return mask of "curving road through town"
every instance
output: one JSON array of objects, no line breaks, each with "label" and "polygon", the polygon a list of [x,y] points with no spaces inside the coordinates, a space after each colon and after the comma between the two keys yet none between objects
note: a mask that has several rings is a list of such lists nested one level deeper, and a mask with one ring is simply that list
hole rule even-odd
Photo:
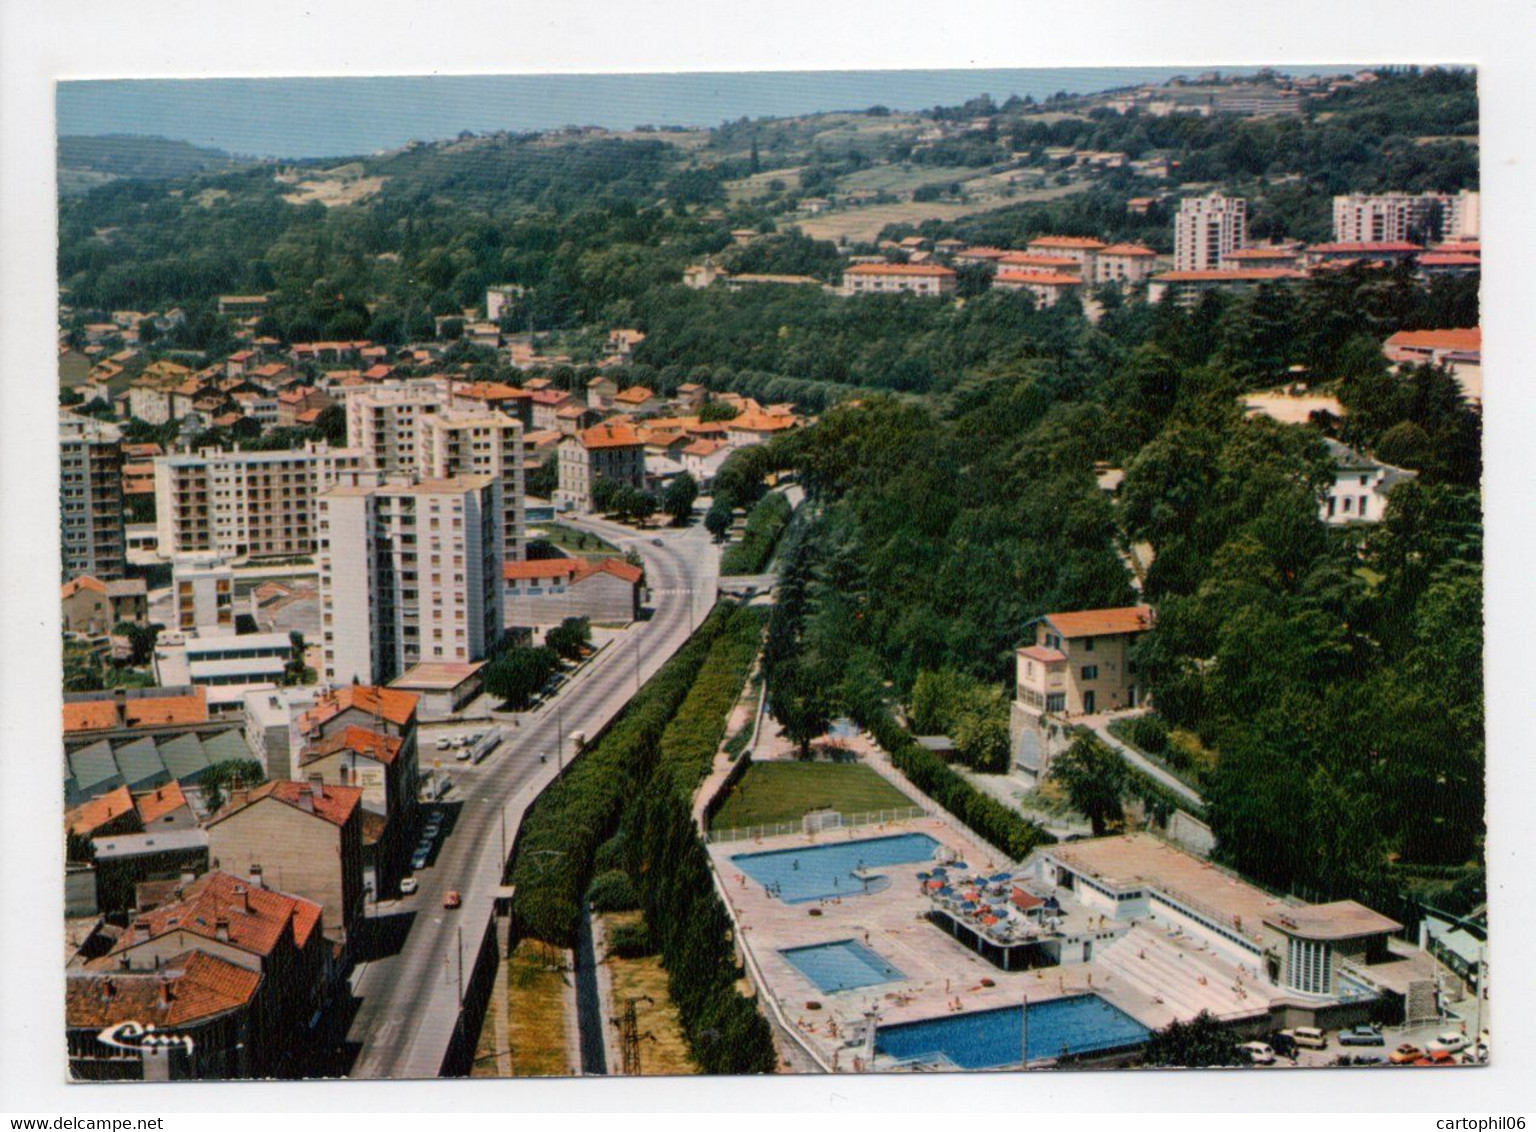
[{"label": "curving road through town", "polygon": [[[632,529],[591,517],[562,520],[642,555],[653,615],[628,629],[537,710],[525,714],[498,748],[480,766],[452,765],[453,788],[442,804],[448,819],[430,865],[416,873],[420,889],[413,896],[383,902],[370,909],[371,956],[357,963],[351,979],[356,1005],[346,1043],[356,1051],[348,1075],[365,1080],[438,1077],[456,1025],[463,990],[492,916],[506,855],[526,808],[557,775],[557,745],[577,730],[592,736],[619,712],[638,689],[690,635],[715,601],[719,554],[702,526],[638,534]],[[449,889],[459,890],[464,904],[457,910],[444,910],[442,900]],[[429,768],[435,752],[423,742],[421,765]]]}]

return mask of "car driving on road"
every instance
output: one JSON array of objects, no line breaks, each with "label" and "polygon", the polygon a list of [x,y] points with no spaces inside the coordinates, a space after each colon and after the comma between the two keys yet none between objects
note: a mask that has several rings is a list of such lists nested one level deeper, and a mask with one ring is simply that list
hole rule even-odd
[{"label": "car driving on road", "polygon": [[443,906],[446,909],[455,909],[459,908],[462,902],[460,894],[457,889],[451,889],[444,895]]}]

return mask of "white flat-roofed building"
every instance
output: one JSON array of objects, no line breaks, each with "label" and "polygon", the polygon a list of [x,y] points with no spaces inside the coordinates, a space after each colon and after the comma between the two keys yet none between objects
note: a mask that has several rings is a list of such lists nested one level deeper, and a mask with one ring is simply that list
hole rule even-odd
[{"label": "white flat-roofed building", "polygon": [[218,448],[155,457],[155,499],[160,555],[167,557],[184,554],[211,553],[230,559],[308,556],[315,550],[314,501],[319,494],[336,482],[342,473],[362,467],[362,453],[354,449],[332,449],[323,442],[309,442],[301,449],[273,451],[226,451]]},{"label": "white flat-roofed building", "polygon": [[872,263],[856,265],[847,269],[843,276],[843,292],[848,295],[888,293],[909,293],[926,297],[943,297],[954,293],[957,283],[955,272],[947,267],[928,264],[904,264]]},{"label": "white flat-roofed building", "polygon": [[1182,199],[1175,220],[1175,271],[1203,271],[1216,269],[1224,257],[1247,244],[1247,208],[1245,199],[1212,194],[1207,196]]},{"label": "white flat-roofed building", "polygon": [[197,632],[205,636],[235,633],[234,573],[231,564],[216,555],[183,555],[174,559],[172,570],[173,616],[175,628],[183,633]]},{"label": "white flat-roofed building", "polygon": [[319,500],[320,570],[324,680],[329,684],[385,683],[422,661],[468,662],[482,659],[502,631],[502,481],[490,475],[467,475],[446,479],[403,482],[377,474],[360,473],[354,482],[332,488]]}]

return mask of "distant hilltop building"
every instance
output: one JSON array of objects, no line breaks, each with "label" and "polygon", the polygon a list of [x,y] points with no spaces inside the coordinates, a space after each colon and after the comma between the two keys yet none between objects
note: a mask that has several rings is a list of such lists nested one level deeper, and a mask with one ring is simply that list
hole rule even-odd
[{"label": "distant hilltop building", "polygon": [[1247,200],[1214,194],[1183,200],[1175,219],[1175,271],[1204,271],[1218,268],[1223,258],[1247,244]]}]

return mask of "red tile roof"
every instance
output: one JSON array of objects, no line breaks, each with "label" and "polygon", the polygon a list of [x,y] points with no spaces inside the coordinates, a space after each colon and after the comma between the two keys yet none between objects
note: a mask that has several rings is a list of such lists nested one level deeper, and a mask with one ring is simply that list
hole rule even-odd
[{"label": "red tile roof", "polygon": [[1079,261],[1068,257],[1032,254],[1025,252],[1011,252],[996,260],[999,266],[1033,267],[1047,269],[1056,269],[1077,270],[1080,266]]},{"label": "red tile roof", "polygon": [[1222,260],[1256,260],[1289,259],[1293,260],[1299,258],[1300,253],[1299,249],[1279,247],[1265,247],[1261,246],[1236,249],[1226,253],[1222,256]]},{"label": "red tile roof", "polygon": [[134,798],[141,822],[147,825],[187,805],[185,797],[179,784],[174,781],[150,791],[144,792]]},{"label": "red tile roof", "polygon": [[601,424],[580,432],[579,439],[587,449],[599,449],[638,446],[644,443],[643,439],[633,427],[622,425]]},{"label": "red tile roof", "polygon": [[349,726],[342,730],[305,746],[301,753],[301,764],[306,763],[335,754],[343,750],[349,750],[385,765],[392,764],[402,749],[402,739],[358,726]]},{"label": "red tile roof", "polygon": [[159,972],[73,971],[67,976],[66,1027],[73,1029],[102,1029],[120,1022],[137,1022],[163,1029],[196,1025],[249,1004],[261,983],[262,974],[200,950],[189,950],[167,960]]},{"label": "red tile roof", "polygon": [[1103,241],[1093,238],[1066,236],[1041,236],[1028,241],[1028,247],[1047,247],[1076,248],[1090,250],[1104,249],[1107,245]]},{"label": "red tile roof", "polygon": [[890,264],[860,264],[847,269],[845,274],[860,275],[888,275],[922,277],[954,277],[955,272],[948,268],[936,265]]},{"label": "red tile roof", "polygon": [[1114,634],[1139,632],[1152,628],[1154,611],[1147,605],[1047,614],[1041,619],[1047,622],[1064,638],[1069,639]]},{"label": "red tile roof", "polygon": [[614,401],[629,404],[642,404],[655,396],[653,391],[643,386],[633,386],[615,394]]},{"label": "red tile roof", "polygon": [[1305,279],[1305,273],[1281,268],[1251,268],[1232,270],[1178,270],[1165,272],[1153,277],[1153,281],[1166,283],[1207,281],[1254,282]]},{"label": "red tile roof", "polygon": [[65,819],[67,828],[78,835],[89,837],[97,830],[123,815],[134,811],[134,802],[127,786],[123,785],[110,792],[91,799],[67,812]]},{"label": "red tile roof", "polygon": [[269,798],[338,826],[344,826],[356,810],[362,795],[362,788],[337,785],[320,785],[318,795],[310,783],[285,780],[273,780],[251,790],[245,796],[234,798],[204,823],[209,828]]},{"label": "red tile roof", "polygon": [[381,716],[388,721],[402,727],[406,726],[414,716],[419,697],[413,693],[388,688],[366,685],[346,685],[326,693],[317,700],[316,705],[300,717],[299,726],[301,733],[307,733],[319,727],[348,709],[354,708],[369,715]]},{"label": "red tile roof", "polygon": [[1018,649],[1018,655],[1043,664],[1057,663],[1066,660],[1066,655],[1058,650],[1042,646],[1032,645]]},{"label": "red tile roof", "polygon": [[1117,243],[1101,248],[1099,255],[1107,256],[1155,257],[1157,253],[1151,249],[1135,243]]},{"label": "red tile roof", "polygon": [[1421,246],[1410,242],[1400,241],[1386,241],[1382,242],[1343,242],[1325,243],[1309,246],[1306,250],[1310,253],[1333,254],[1411,254],[1423,251]]},{"label": "red tile roof", "polygon": [[218,939],[221,922],[227,924],[229,945],[262,956],[270,955],[290,931],[298,947],[304,947],[321,918],[321,906],[311,901],[254,885],[231,874],[215,870],[203,875],[186,888],[182,899],[137,915],[108,954],[92,963],[104,970],[116,969],[116,956],[141,942],[138,924],[143,924],[149,940],[176,930],[212,940]]},{"label": "red tile roof", "polygon": [[207,722],[206,689],[199,687],[190,695],[125,699],[122,704],[122,715],[120,719],[118,701],[111,695],[85,701],[64,703],[62,712],[64,733],[70,734],[123,727],[163,726]]},{"label": "red tile roof", "polygon": [[1399,331],[1387,339],[1386,346],[1390,348],[1404,348],[1436,350],[1481,351],[1481,327],[1448,329]]},{"label": "red tile roof", "polygon": [[1083,282],[1080,276],[1051,272],[1005,272],[998,274],[993,282],[1000,284],[1053,286],[1080,286]]},{"label": "red tile roof", "polygon": [[1480,255],[1474,254],[1443,252],[1434,252],[1425,254],[1419,257],[1419,266],[1480,266]]},{"label": "red tile roof", "polygon": [[96,593],[105,594],[107,588],[105,583],[89,575],[81,575],[72,579],[61,587],[61,600],[70,598],[82,590],[89,590]]},{"label": "red tile roof", "polygon": [[598,573],[605,573],[636,585],[644,575],[641,569],[621,559],[609,558],[594,560],[579,558],[557,558],[505,563],[503,569],[505,580],[535,580],[568,578],[574,585]]}]

